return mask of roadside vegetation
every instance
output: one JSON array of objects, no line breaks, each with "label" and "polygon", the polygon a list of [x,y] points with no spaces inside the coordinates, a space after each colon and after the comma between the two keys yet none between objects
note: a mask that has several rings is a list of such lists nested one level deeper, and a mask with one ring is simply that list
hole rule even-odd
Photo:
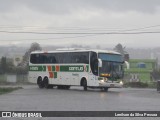
[{"label": "roadside vegetation", "polygon": [[138,88],[157,88],[157,82],[124,82],[124,87]]},{"label": "roadside vegetation", "polygon": [[0,96],[2,94],[9,93],[16,90],[21,89],[23,88],[21,87],[0,87]]}]

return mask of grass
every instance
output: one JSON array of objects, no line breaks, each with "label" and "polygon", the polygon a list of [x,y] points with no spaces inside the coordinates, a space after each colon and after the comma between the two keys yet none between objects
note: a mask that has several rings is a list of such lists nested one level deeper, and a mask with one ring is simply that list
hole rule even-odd
[{"label": "grass", "polygon": [[155,88],[156,90],[157,86],[157,82],[124,82],[124,87],[128,87],[137,88]]},{"label": "grass", "polygon": [[9,93],[16,90],[21,89],[23,88],[21,87],[1,87],[0,90],[0,96],[2,94]]}]

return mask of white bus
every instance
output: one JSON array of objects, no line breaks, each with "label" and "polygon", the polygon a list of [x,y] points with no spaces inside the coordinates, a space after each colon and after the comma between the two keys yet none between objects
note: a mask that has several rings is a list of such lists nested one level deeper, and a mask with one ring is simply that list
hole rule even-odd
[{"label": "white bus", "polygon": [[75,49],[61,49],[54,51],[43,52],[45,51],[38,51],[32,52],[30,55],[29,66],[29,81],[33,83],[37,83],[40,89],[41,88],[52,88],[53,86],[57,86],[57,88],[65,89],[69,89],[71,85],[72,86],[83,86],[84,90],[87,90],[87,88],[100,88],[108,92],[108,88],[120,88],[124,85],[123,84],[122,80],[124,72],[123,67],[123,62],[124,64],[123,58],[121,54],[113,51],[99,50],[95,50]]}]

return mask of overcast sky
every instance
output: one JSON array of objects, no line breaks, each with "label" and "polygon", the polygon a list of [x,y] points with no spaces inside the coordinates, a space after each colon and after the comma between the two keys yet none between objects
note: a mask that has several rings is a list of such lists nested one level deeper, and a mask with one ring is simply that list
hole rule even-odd
[{"label": "overcast sky", "polygon": [[94,47],[98,46],[113,47],[117,44],[120,43],[127,47],[151,47],[151,48],[160,46],[160,27],[160,0],[0,0],[0,45],[18,45],[23,43],[25,44],[34,42],[38,42],[42,45],[64,45],[64,47],[69,46],[73,44],[82,45],[89,45]]}]

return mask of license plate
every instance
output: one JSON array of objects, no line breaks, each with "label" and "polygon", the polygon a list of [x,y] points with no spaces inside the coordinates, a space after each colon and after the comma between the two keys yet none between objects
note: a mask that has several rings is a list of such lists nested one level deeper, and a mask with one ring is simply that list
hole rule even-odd
[{"label": "license plate", "polygon": [[114,84],[110,84],[110,87],[114,87]]}]

